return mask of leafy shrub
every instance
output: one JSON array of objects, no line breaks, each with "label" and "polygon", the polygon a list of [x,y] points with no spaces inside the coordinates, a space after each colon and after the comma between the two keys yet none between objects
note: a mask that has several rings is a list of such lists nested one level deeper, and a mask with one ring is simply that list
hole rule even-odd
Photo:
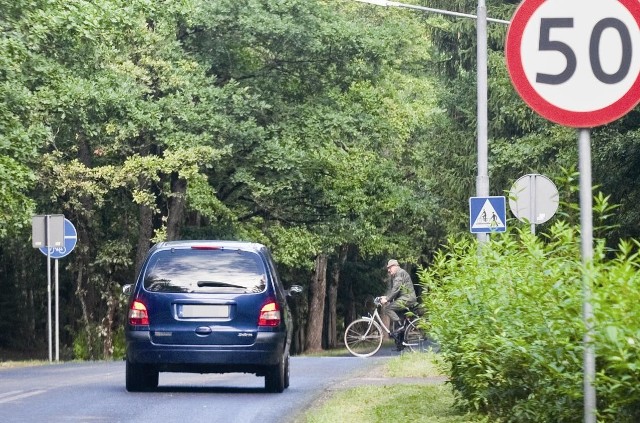
[{"label": "leafy shrub", "polygon": [[[471,239],[452,240],[437,254],[431,267],[420,272],[420,279],[427,293],[424,300],[429,311],[430,331],[439,341],[443,357],[450,369],[450,381],[457,395],[457,404],[464,409],[481,411],[499,420],[513,422],[580,422],[583,417],[583,338],[585,331],[582,314],[583,292],[583,270],[578,229],[558,221],[544,238],[516,230],[496,236],[481,246]],[[633,250],[637,243],[621,244],[619,253],[612,261],[605,258],[604,242],[597,241],[592,269],[593,282],[591,303],[594,309],[597,368],[598,421],[640,421],[640,329],[639,254]]]},{"label": "leafy shrub", "polygon": [[634,241],[620,243],[615,259],[601,264],[593,297],[595,316],[597,327],[596,335],[597,369],[596,384],[598,388],[598,406],[602,421],[629,422],[640,422],[640,275],[638,271],[640,259],[637,249],[640,244]]}]

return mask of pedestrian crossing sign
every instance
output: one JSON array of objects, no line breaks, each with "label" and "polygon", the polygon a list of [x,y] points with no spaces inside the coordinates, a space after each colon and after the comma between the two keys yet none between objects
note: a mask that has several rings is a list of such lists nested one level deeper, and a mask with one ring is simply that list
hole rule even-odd
[{"label": "pedestrian crossing sign", "polygon": [[504,196],[491,196],[489,197],[471,197],[469,201],[470,209],[470,227],[471,233],[481,233],[506,232],[506,201]]}]

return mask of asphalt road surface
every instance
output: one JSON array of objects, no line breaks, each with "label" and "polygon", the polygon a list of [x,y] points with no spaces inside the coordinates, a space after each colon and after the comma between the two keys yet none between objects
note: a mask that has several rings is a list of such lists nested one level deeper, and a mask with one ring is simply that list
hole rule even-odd
[{"label": "asphalt road surface", "polygon": [[94,422],[164,422],[195,423],[199,422],[252,423],[290,422],[306,410],[313,401],[333,386],[357,377],[388,358],[381,350],[380,355],[365,359],[350,357],[291,357],[291,386],[280,394],[265,393],[264,378],[249,374],[204,374],[160,373],[158,391],[141,393],[130,393],[125,390],[125,362],[93,362],[56,364],[0,370],[0,423]]}]

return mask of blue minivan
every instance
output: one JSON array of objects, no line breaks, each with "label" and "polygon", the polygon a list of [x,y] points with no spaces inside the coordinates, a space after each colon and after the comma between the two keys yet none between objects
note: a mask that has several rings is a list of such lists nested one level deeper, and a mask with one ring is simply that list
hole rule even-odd
[{"label": "blue minivan", "polygon": [[283,287],[268,249],[262,244],[236,241],[173,241],[156,244],[148,253],[135,284],[125,286],[122,290],[130,296],[126,328],[126,390],[131,391],[146,391],[158,388],[159,372],[220,373],[235,372],[253,373],[265,377],[265,389],[270,392],[283,392],[289,385],[289,364],[292,321],[286,297],[303,289],[295,284],[287,291]]}]

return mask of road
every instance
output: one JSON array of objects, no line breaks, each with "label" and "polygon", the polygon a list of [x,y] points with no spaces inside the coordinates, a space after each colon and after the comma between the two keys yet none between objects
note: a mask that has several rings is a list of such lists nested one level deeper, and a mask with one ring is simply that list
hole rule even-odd
[{"label": "road", "polygon": [[332,386],[358,376],[389,357],[381,356],[364,359],[350,357],[291,357],[291,386],[281,394],[272,394],[264,392],[264,378],[248,374],[197,374],[161,373],[158,391],[146,393],[130,393],[125,390],[125,362],[66,363],[0,370],[0,423],[22,422],[38,423],[51,422],[185,422],[264,423],[292,421],[298,413],[303,413],[314,400]]}]

